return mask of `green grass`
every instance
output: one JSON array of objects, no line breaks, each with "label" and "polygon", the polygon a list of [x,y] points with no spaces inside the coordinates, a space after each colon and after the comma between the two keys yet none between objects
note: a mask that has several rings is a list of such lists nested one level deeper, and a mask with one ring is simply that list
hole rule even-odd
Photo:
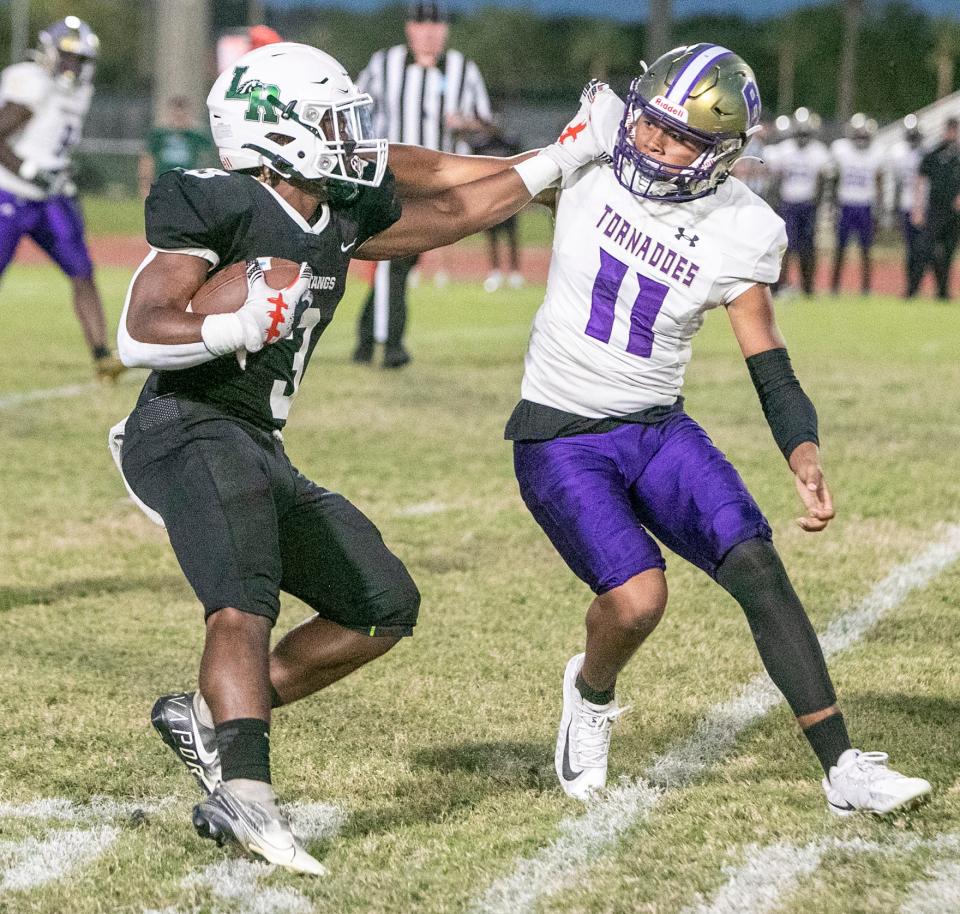
[{"label": "green grass", "polygon": [[[412,300],[409,342],[416,361],[399,374],[359,368],[348,362],[361,288],[357,283],[320,345],[293,410],[286,446],[299,467],[323,485],[343,492],[372,517],[415,576],[425,597],[417,635],[370,668],[275,717],[274,779],[287,800],[338,803],[348,816],[340,835],[312,846],[331,872],[314,882],[275,872],[262,885],[299,891],[321,912],[446,912],[464,910],[492,881],[554,838],[559,822],[580,810],[553,783],[552,758],[562,665],[582,644],[582,617],[590,596],[554,553],[520,502],[501,428],[517,396],[525,340],[542,289],[487,295],[472,285],[418,289]],[[120,822],[121,836],[108,852],[70,878],[30,892],[0,892],[0,911],[22,914],[236,910],[183,879],[230,854],[196,838],[187,821],[196,790],[149,728],[147,714],[156,694],[193,684],[202,635],[201,615],[164,538],[127,500],[104,445],[107,428],[130,409],[137,391],[135,379],[68,398],[3,406],[8,394],[86,382],[92,376],[61,277],[49,268],[14,266],[1,287],[0,441],[0,800],[176,797],[174,805],[142,821]],[[775,449],[725,319],[712,314],[698,340],[688,377],[688,408],[732,458],[771,520],[788,569],[819,628],[860,598],[894,565],[921,551],[943,523],[960,521],[960,366],[956,357],[960,312],[934,303],[848,297],[785,305],[779,314],[797,370],[820,411],[826,467],[840,513],[825,535],[807,536],[792,524],[798,509],[788,471]],[[855,742],[891,751],[895,764],[933,780],[937,793],[926,809],[888,822],[830,819],[824,808],[817,765],[782,707],[744,734],[733,753],[692,787],[678,791],[541,909],[556,912],[675,912],[718,890],[749,844],[804,843],[830,836],[880,840],[906,832],[928,837],[960,831],[960,664],[960,569],[954,567],[908,600],[832,668]],[[620,680],[620,699],[635,706],[615,733],[611,777],[632,776],[689,732],[698,718],[761,668],[737,606],[701,574],[668,555],[671,605],[659,630]],[[778,911],[894,912],[932,859],[920,850],[893,861],[836,853]],[[70,825],[0,819],[1,846]],[[128,274],[103,269],[100,280],[115,321]],[[277,632],[304,618],[305,606],[287,600]],[[436,514],[409,515],[402,509],[430,500],[445,507]]]}]

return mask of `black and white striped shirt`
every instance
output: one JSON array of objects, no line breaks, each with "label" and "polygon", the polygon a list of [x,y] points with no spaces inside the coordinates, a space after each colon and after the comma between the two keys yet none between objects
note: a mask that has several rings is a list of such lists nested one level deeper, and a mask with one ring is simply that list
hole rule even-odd
[{"label": "black and white striped shirt", "polygon": [[357,79],[358,88],[370,94],[374,101],[374,136],[386,137],[390,141],[423,146],[448,152],[455,151],[457,144],[446,120],[450,115],[491,120],[490,102],[483,79],[476,64],[455,49],[448,49],[433,67],[425,68],[416,64],[406,45],[401,44],[374,53],[369,63]]}]

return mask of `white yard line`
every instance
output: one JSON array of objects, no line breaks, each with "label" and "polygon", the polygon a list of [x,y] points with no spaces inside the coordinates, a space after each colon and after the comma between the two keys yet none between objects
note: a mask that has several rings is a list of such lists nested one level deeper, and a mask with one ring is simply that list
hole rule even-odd
[{"label": "white yard line", "polygon": [[399,517],[407,517],[430,516],[450,510],[450,506],[442,502],[431,500],[426,502],[415,503],[401,507],[395,511],[395,515]]},{"label": "white yard line", "polygon": [[44,821],[109,823],[118,818],[126,818],[152,814],[172,806],[177,800],[173,797],[138,802],[130,801],[119,801],[103,796],[93,796],[86,805],[64,798],[45,798],[18,804],[6,802],[0,803],[0,819],[31,819]]},{"label": "white yard line", "polygon": [[12,409],[32,402],[68,398],[83,395],[96,389],[96,384],[92,382],[79,384],[67,385],[55,388],[36,389],[22,392],[0,395],[0,410]]},{"label": "white yard line", "polygon": [[0,871],[2,875],[0,891],[20,891],[33,889],[51,882],[63,879],[77,869],[90,864],[106,850],[119,836],[119,829],[105,826],[91,829],[77,829],[49,831],[43,839],[29,838],[18,842],[8,841],[0,842]]},{"label": "white yard line", "polygon": [[[893,833],[888,841],[872,842],[861,839],[844,839],[828,838],[802,845],[779,843],[763,846],[752,845],[746,848],[746,859],[742,864],[724,866],[727,881],[709,900],[684,908],[681,914],[771,914],[783,905],[802,880],[817,870],[826,854],[839,851],[862,856],[904,856],[921,849],[929,849],[940,855],[957,853],[960,848],[960,834],[947,834],[931,839]],[[960,910],[960,864],[955,861],[939,861],[929,872],[929,877],[913,884],[910,897],[901,909],[901,914],[942,914]]]},{"label": "white yard line", "polygon": [[[16,408],[20,406],[35,402],[76,397],[85,395],[95,391],[104,389],[98,381],[90,381],[51,388],[40,388],[19,392],[0,394],[0,411]],[[129,371],[116,382],[122,385],[133,383],[142,383],[146,375],[141,371]]]},{"label": "white yard line", "polygon": [[942,861],[929,868],[926,878],[913,883],[908,897],[900,908],[900,914],[941,914],[960,911],[960,861]]},{"label": "white yard line", "polygon": [[[511,873],[495,881],[484,894],[473,903],[471,910],[485,914],[520,914],[532,911],[540,899],[553,895],[576,880],[598,853],[613,843],[625,830],[646,818],[659,803],[663,792],[687,787],[727,753],[741,733],[783,700],[765,673],[743,686],[735,697],[711,709],[688,738],[655,760],[640,779],[611,789],[591,805],[584,815],[565,818],[559,825],[559,835],[535,855],[519,860]],[[860,603],[834,619],[820,639],[827,659],[859,642],[886,614],[901,604],[912,591],[927,586],[939,573],[960,558],[960,525],[950,525],[944,529],[942,538],[912,560],[897,567],[887,574]]]},{"label": "white yard line", "polygon": [[[161,910],[145,910],[144,914],[241,914],[312,914],[314,909],[310,900],[294,889],[274,888],[260,884],[260,880],[270,875],[275,869],[269,864],[248,859],[226,859],[185,877],[180,884],[181,888],[192,893],[199,889],[208,891],[214,900],[213,906],[206,904],[183,907],[172,906]],[[308,842],[332,838],[339,832],[348,817],[344,808],[320,803],[284,805],[294,831],[301,840]]]},{"label": "white yard line", "polygon": [[738,867],[723,867],[729,879],[710,901],[684,908],[681,914],[769,914],[779,908],[784,898],[794,890],[803,878],[812,875],[818,868],[825,851],[823,844],[815,843],[800,847],[790,844],[779,843],[763,847],[752,845],[746,849],[748,859]]}]

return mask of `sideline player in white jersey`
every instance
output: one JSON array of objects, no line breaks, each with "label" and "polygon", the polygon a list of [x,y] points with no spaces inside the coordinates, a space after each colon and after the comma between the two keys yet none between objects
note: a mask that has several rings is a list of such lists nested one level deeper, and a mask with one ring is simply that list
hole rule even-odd
[{"label": "sideline player in white jersey", "polygon": [[904,777],[887,766],[885,754],[852,749],[817,637],[772,543],[770,526],[732,465],[684,410],[681,389],[693,337],[709,309],[725,307],[777,444],[787,459],[806,513],[798,522],[805,531],[822,531],[835,514],[820,464],[816,412],[794,376],[767,287],[778,278],[786,238],[781,218],[728,172],[760,118],[760,96],[752,70],[741,58],[721,46],[699,44],[669,51],[633,82],[625,104],[606,88],[588,90],[589,114],[569,124],[558,145],[570,157],[558,195],[553,253],[545,298],[532,329],[519,402],[507,425],[522,499],[570,567],[597,594],[586,614],[586,650],[568,660],[563,679],[563,707],[555,758],[557,775],[566,793],[583,800],[605,786],[611,725],[622,712],[613,694],[618,674],[659,621],[667,602],[665,563],[653,536],[712,577],[739,602],[747,618],[766,669],[785,696],[824,769],[823,787],[830,809],[843,816],[856,810],[885,813],[913,802],[931,789],[924,779]]},{"label": "sideline player in white jersey", "polygon": [[921,161],[924,155],[923,140],[917,116],[912,113],[903,118],[904,136],[890,150],[887,166],[889,179],[893,188],[894,200],[905,248],[907,285],[906,292],[909,292],[909,277],[915,266],[919,254],[918,243],[920,232],[919,228],[913,224],[911,216],[914,207],[915,189]]},{"label": "sideline player in white jersey", "polygon": [[861,252],[861,291],[865,296],[871,291],[871,253],[878,210],[883,200],[883,178],[884,162],[882,153],[873,143],[877,123],[860,112],[852,116],[847,129],[847,136],[834,141],[830,148],[835,183],[833,188],[837,206],[836,243],[831,289],[834,294],[838,293],[846,247],[852,235],[856,234]]},{"label": "sideline player in white jersey", "polygon": [[72,181],[70,155],[79,142],[93,92],[92,79],[100,41],[87,24],[75,16],[69,16],[40,32],[37,59],[8,66],[0,76],[0,275],[6,269],[22,236],[29,235],[57,264],[71,281],[75,312],[92,355],[98,377],[110,381],[125,369],[109,350],[103,309],[93,277],[93,268],[84,238],[83,219],[75,198],[76,189]]},{"label": "sideline player in white jersey", "polygon": [[801,288],[807,296],[813,295],[816,264],[816,245],[815,238],[818,208],[823,196],[825,176],[831,162],[829,150],[818,138],[820,117],[802,106],[794,114],[792,120],[792,136],[777,145],[771,158],[771,165],[778,190],[779,212],[785,223],[788,241],[782,272],[785,280],[791,255],[795,258],[799,271]]}]

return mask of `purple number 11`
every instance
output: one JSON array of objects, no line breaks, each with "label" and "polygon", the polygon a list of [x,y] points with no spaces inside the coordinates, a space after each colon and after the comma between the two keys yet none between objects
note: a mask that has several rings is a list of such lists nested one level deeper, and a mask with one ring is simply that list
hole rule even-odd
[{"label": "purple number 11", "polygon": [[[616,303],[628,269],[627,265],[601,248],[600,253],[601,265],[593,286],[589,321],[585,330],[586,334],[605,343],[609,342],[613,329]],[[638,273],[639,291],[630,313],[630,327],[626,352],[645,358],[650,356],[653,348],[653,325],[663,305],[670,287]]]}]

